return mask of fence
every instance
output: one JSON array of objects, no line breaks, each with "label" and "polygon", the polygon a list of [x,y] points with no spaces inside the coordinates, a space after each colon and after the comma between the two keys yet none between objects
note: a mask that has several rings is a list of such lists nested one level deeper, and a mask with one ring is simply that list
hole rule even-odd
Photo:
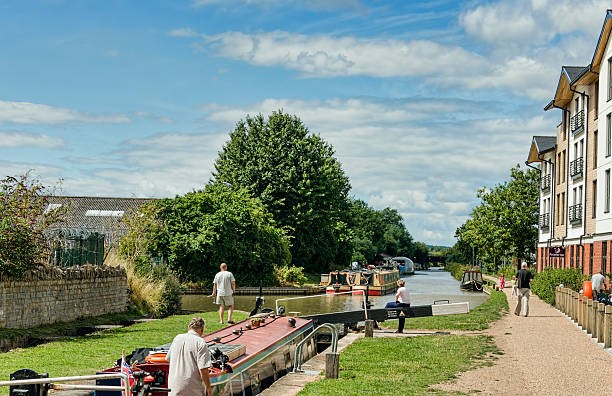
[{"label": "fence", "polygon": [[567,315],[583,329],[606,348],[612,347],[612,305],[607,305],[593,300],[579,293],[564,287],[556,287],[556,307],[561,311]]}]

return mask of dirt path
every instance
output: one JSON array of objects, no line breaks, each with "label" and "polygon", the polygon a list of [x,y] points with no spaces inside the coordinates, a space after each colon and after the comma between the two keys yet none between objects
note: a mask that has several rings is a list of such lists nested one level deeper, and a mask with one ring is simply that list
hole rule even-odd
[{"label": "dirt path", "polygon": [[489,367],[484,367],[460,374],[455,381],[436,385],[434,388],[483,395],[585,395],[611,394],[612,390],[612,353],[594,342],[591,338],[561,313],[542,301],[532,294],[530,300],[530,311],[528,317],[513,315],[516,298],[510,295],[511,289],[505,289],[511,311],[484,333],[491,335],[504,354]]}]

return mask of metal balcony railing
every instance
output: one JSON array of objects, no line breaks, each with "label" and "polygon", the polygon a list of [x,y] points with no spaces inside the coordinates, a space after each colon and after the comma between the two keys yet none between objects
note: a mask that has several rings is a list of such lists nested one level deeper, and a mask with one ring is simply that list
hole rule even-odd
[{"label": "metal balcony railing", "polygon": [[550,189],[551,183],[551,175],[549,174],[541,177],[541,189],[542,191],[546,191]]},{"label": "metal balcony railing", "polygon": [[570,177],[574,178],[578,177],[582,177],[583,175],[584,162],[583,157],[580,157],[570,162],[569,167],[569,171]]},{"label": "metal balcony railing", "polygon": [[570,206],[568,216],[569,214],[569,219],[570,223],[574,224],[583,222],[582,221],[582,204],[575,204],[577,205]]},{"label": "metal balcony railing", "polygon": [[571,117],[570,122],[570,130],[572,134],[575,134],[583,131],[584,129],[584,110],[577,112],[574,116]]},{"label": "metal balcony railing", "polygon": [[550,213],[546,213],[544,214],[540,214],[539,219],[539,223],[540,229],[549,229],[550,225]]}]

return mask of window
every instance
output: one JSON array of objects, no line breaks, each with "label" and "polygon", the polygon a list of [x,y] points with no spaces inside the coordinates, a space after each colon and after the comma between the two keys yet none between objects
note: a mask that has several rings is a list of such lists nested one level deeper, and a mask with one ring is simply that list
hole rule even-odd
[{"label": "window", "polygon": [[562,225],[565,224],[566,212],[567,208],[566,207],[566,203],[565,194],[564,191],[561,195],[561,201],[562,205],[561,210],[561,223]]},{"label": "window", "polygon": [[609,169],[605,171],[605,186],[604,205],[604,213],[609,213],[610,211],[610,171]]},{"label": "window", "polygon": [[594,118],[597,119],[598,117],[598,111],[599,105],[598,107],[599,97],[599,87],[598,83],[594,85],[594,99],[593,97],[594,103]]},{"label": "window", "polygon": [[606,272],[607,263],[607,257],[608,243],[607,241],[603,241],[602,246],[602,270],[605,274],[607,271]]},{"label": "window", "polygon": [[593,153],[593,168],[594,170],[597,166],[597,162],[598,140],[598,131],[594,131]]},{"label": "window", "polygon": [[607,85],[608,97],[608,101],[612,99],[612,58],[609,58],[608,61],[608,78]]},{"label": "window", "polygon": [[612,135],[611,114],[607,114],[606,117],[606,157],[610,156],[612,152]]},{"label": "window", "polygon": [[593,272],[593,260],[594,256],[593,247],[593,243],[592,243],[590,244],[589,245],[590,249],[589,254],[589,273],[592,274]]},{"label": "window", "polygon": [[597,198],[597,182],[595,179],[592,183],[592,218],[596,218]]}]

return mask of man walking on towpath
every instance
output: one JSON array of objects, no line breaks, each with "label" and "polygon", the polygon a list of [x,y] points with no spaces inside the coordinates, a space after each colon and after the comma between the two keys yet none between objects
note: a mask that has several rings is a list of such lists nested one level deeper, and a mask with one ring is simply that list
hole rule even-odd
[{"label": "man walking on towpath", "polygon": [[220,323],[224,323],[223,319],[224,315],[224,311],[227,306],[228,309],[228,323],[233,324],[234,323],[232,319],[234,304],[233,295],[235,291],[236,285],[235,279],[233,274],[227,270],[227,263],[221,263],[220,270],[215,276],[213,282],[213,290],[210,297],[216,296],[216,302],[219,306],[219,315]]},{"label": "man walking on towpath", "polygon": [[524,305],[524,316],[527,317],[529,313],[529,303],[530,287],[530,283],[533,278],[532,273],[528,270],[527,263],[522,263],[521,268],[516,275],[518,286],[517,303],[514,314],[518,316],[522,313],[521,312],[522,305]]}]

